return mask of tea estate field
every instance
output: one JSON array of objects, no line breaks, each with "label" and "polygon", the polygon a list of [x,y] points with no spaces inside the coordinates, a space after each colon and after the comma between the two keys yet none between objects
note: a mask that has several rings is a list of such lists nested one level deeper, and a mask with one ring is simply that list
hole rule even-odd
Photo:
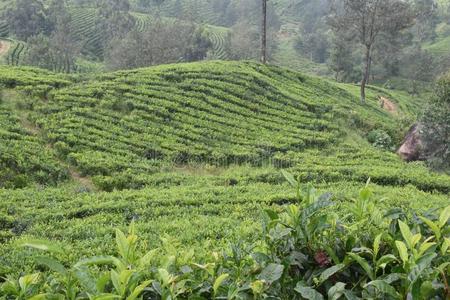
[{"label": "tea estate field", "polygon": [[[18,247],[19,242],[32,238],[47,239],[70,250],[63,260],[69,263],[88,256],[114,251],[114,228],[126,229],[133,219],[140,235],[150,247],[164,246],[192,251],[200,258],[237,240],[252,241],[260,234],[259,216],[264,208],[278,209],[296,201],[295,190],[290,188],[280,170],[287,170],[304,183],[312,182],[318,190],[331,192],[338,205],[332,212],[345,217],[352,202],[369,178],[379,207],[398,207],[423,211],[443,208],[450,203],[450,176],[429,171],[422,162],[404,163],[393,151],[420,111],[424,100],[370,86],[367,106],[358,104],[358,86],[334,83],[281,68],[249,62],[203,62],[199,63],[170,65],[98,75],[58,75],[38,69],[0,66],[0,209],[0,276],[34,269],[36,252]],[[384,131],[391,139],[383,149],[375,147],[366,137],[375,130]],[[395,107],[392,112],[381,108],[377,98],[381,96],[391,99]]]}]

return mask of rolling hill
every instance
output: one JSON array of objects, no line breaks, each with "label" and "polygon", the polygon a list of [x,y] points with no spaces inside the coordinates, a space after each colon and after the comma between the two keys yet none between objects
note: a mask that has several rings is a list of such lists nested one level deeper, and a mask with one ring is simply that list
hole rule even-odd
[{"label": "rolling hill", "polygon": [[[170,65],[98,75],[80,76],[57,75],[43,70],[2,66],[0,70],[0,84],[3,88],[0,104],[0,118],[2,142],[0,154],[0,241],[0,261],[14,270],[32,265],[33,255],[26,251],[11,251],[17,242],[27,237],[48,238],[70,246],[69,261],[97,253],[110,251],[114,227],[123,227],[133,219],[152,245],[157,245],[161,236],[188,249],[195,249],[199,255],[223,245],[236,235],[250,241],[259,228],[255,221],[262,207],[275,207],[295,201],[295,192],[288,188],[279,170],[288,169],[302,180],[334,193],[336,198],[345,202],[353,198],[370,177],[375,192],[384,199],[380,205],[411,207],[423,210],[447,204],[450,191],[450,176],[429,172],[423,163],[404,163],[393,152],[375,148],[366,139],[366,134],[374,129],[383,130],[393,138],[393,146],[401,141],[405,128],[404,119],[411,120],[419,110],[420,100],[374,87],[369,88],[367,106],[358,104],[358,86],[338,84],[277,67],[248,62],[203,62],[199,63]],[[381,95],[390,98],[396,108],[395,112],[381,109],[377,99]]]}]

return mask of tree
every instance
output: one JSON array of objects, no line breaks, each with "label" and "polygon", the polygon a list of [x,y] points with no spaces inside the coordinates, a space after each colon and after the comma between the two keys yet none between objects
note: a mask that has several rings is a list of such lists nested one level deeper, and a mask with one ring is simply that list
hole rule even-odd
[{"label": "tree", "polygon": [[67,9],[65,1],[57,0],[53,0],[50,4],[47,10],[47,18],[52,27],[51,28],[52,31],[57,29],[58,24],[60,25],[64,23],[69,24],[71,21],[71,16]]},{"label": "tree", "polygon": [[264,65],[265,64],[267,60],[267,0],[262,0],[262,23],[261,42],[261,61]]},{"label": "tree", "polygon": [[7,11],[6,16],[10,31],[19,39],[26,41],[29,37],[37,35],[41,33],[47,34],[51,32],[52,27],[46,16],[46,10],[42,1],[34,0],[17,0],[12,8]]},{"label": "tree", "polygon": [[421,136],[422,136],[425,155],[432,166],[436,168],[449,171],[450,169],[450,73],[439,80],[437,84],[434,97],[433,96],[423,115],[422,120],[423,127]]},{"label": "tree", "polygon": [[46,69],[53,70],[53,58],[50,52],[51,49],[50,40],[48,37],[42,34],[38,34],[40,35],[34,36],[29,38],[28,43],[29,48],[26,55],[25,60],[24,60],[26,64]]},{"label": "tree", "polygon": [[100,0],[98,14],[96,21],[96,26],[98,31],[102,32],[102,44],[103,48],[109,47],[112,39],[119,40],[125,37],[135,26],[135,18],[130,13],[130,4],[128,0]]},{"label": "tree", "polygon": [[303,32],[300,37],[296,41],[294,48],[303,55],[308,55],[311,61],[319,63],[325,63],[328,58],[329,54],[329,44],[328,37],[324,31],[318,29],[312,32]]},{"label": "tree", "polygon": [[260,40],[260,33],[257,27],[252,25],[247,22],[240,22],[233,26],[230,38],[230,55],[231,59],[239,60],[242,59],[256,59],[258,56]]},{"label": "tree", "polygon": [[69,22],[65,22],[59,21],[50,37],[42,34],[29,38],[28,42],[29,46],[25,60],[26,64],[35,66],[51,70],[55,72],[61,72],[70,73],[76,69],[75,61],[80,52],[81,48],[80,44],[76,42]]},{"label": "tree", "polygon": [[416,23],[415,25],[416,35],[418,42],[422,43],[428,40],[433,40],[436,38],[436,34],[435,29],[439,20],[437,4],[434,0],[414,0],[414,8],[416,16]]},{"label": "tree", "polygon": [[421,48],[420,44],[413,47],[406,52],[402,58],[401,69],[401,73],[402,77],[409,79],[411,84],[411,88],[410,93],[413,95],[419,95],[419,82],[431,82],[434,78],[436,76],[435,71],[435,61],[433,55],[425,51]]},{"label": "tree", "polygon": [[153,7],[151,6],[154,5],[157,7],[156,12],[157,17],[160,17],[161,9],[162,4],[166,1],[164,0],[139,0],[137,1],[138,7],[139,7],[144,9],[150,11],[149,9]]},{"label": "tree", "polygon": [[362,79],[361,80],[361,102],[364,103],[366,99],[365,88],[370,76],[370,70],[372,62],[372,52],[375,45],[380,34],[386,32],[398,32],[413,25],[414,16],[408,3],[401,0],[342,0],[342,4],[333,6],[333,13],[330,18],[329,22],[335,32],[352,31],[355,35],[355,37],[362,46],[364,51]]},{"label": "tree", "polygon": [[160,20],[154,22],[147,31],[141,32],[134,30],[125,35],[125,37],[111,40],[111,47],[107,47],[105,58],[108,68],[113,70],[120,69],[129,69],[154,65],[187,61],[200,60],[205,58],[211,45],[208,38],[201,28],[199,28],[192,24],[184,22],[168,24]]},{"label": "tree", "polygon": [[333,40],[330,52],[330,55],[327,64],[330,70],[334,72],[335,76],[335,80],[339,82],[355,82],[355,67],[353,53],[353,46],[352,42],[348,40],[345,36],[340,35],[334,37]]}]

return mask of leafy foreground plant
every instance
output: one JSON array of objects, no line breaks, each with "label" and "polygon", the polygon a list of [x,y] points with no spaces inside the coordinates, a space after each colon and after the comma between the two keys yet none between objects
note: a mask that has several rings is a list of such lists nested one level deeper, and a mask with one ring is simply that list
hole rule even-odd
[{"label": "leafy foreground plant", "polygon": [[48,272],[40,272],[22,276],[18,279],[10,275],[6,277],[0,287],[1,299],[325,299],[446,299],[450,297],[449,283],[450,257],[450,206],[442,210],[439,215],[428,214],[421,216],[398,209],[382,212],[375,203],[368,185],[362,189],[358,198],[346,207],[351,213],[341,218],[334,212],[339,204],[332,202],[332,194],[317,195],[315,189],[309,185],[304,187],[290,174],[284,173],[285,177],[297,192],[298,203],[283,207],[281,211],[266,210],[263,219],[263,235],[253,246],[239,241],[222,254],[212,253],[205,263],[195,263],[194,252],[179,253],[173,240],[164,238],[160,248],[145,252],[136,234],[133,222],[126,236],[120,229],[116,231],[117,256],[99,256],[82,260],[69,267],[57,259],[68,255],[67,250],[60,248],[49,242],[31,240],[24,242],[23,246],[41,250],[49,255],[36,258],[37,265],[47,268]]}]

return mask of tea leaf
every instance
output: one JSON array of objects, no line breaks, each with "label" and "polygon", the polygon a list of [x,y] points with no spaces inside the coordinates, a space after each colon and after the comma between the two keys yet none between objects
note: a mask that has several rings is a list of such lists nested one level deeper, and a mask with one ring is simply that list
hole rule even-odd
[{"label": "tea leaf", "polygon": [[263,280],[270,284],[276,281],[281,278],[282,275],[284,270],[284,266],[283,265],[275,264],[271,263],[263,269],[263,271],[259,274],[257,278],[260,280]]},{"label": "tea leaf", "polygon": [[37,257],[36,260],[37,263],[43,265],[47,266],[49,269],[60,274],[64,276],[65,275],[67,274],[67,270],[66,269],[61,263],[54,259],[49,257]]},{"label": "tea leaf", "polygon": [[420,216],[419,218],[430,227],[430,228],[434,233],[436,237],[436,238],[438,241],[441,237],[441,231],[440,229],[435,223],[428,219]]},{"label": "tea leaf", "polygon": [[292,187],[297,188],[299,183],[297,181],[292,174],[284,170],[281,170],[281,172],[284,177],[289,183]]},{"label": "tea leaf", "polygon": [[348,253],[348,255],[360,265],[364,270],[370,279],[373,280],[375,279],[375,276],[372,268],[366,260],[358,255],[354,253]]},{"label": "tea leaf", "polygon": [[338,282],[328,290],[328,299],[331,300],[337,300],[343,296],[344,294],[346,284],[341,282]]},{"label": "tea leaf", "polygon": [[222,284],[229,276],[229,274],[221,274],[215,281],[213,285],[213,288],[214,296],[216,296],[219,288]]},{"label": "tea leaf", "polygon": [[447,206],[441,213],[439,219],[439,227],[442,228],[447,223],[450,218],[450,206]]},{"label": "tea leaf", "polygon": [[395,241],[396,246],[399,253],[400,257],[403,262],[404,267],[405,265],[408,261],[409,257],[407,248],[405,244],[401,241]]},{"label": "tea leaf", "polygon": [[64,254],[64,250],[53,243],[45,240],[29,239],[31,240],[26,240],[19,245],[23,247],[28,247],[40,250],[45,251],[56,254]]},{"label": "tea leaf", "polygon": [[314,289],[308,286],[307,286],[302,282],[298,282],[294,290],[300,294],[303,298],[310,300],[323,300],[324,298],[321,294]]},{"label": "tea leaf", "polygon": [[414,248],[412,243],[413,241],[413,236],[407,224],[406,224],[400,220],[398,220],[398,225],[399,223],[400,230],[405,241],[409,248],[410,249]]},{"label": "tea leaf", "polygon": [[370,287],[373,287],[380,292],[386,295],[388,295],[394,298],[395,299],[402,299],[400,294],[395,290],[396,289],[384,281],[382,280],[374,280],[365,285],[364,288],[366,289]]},{"label": "tea leaf", "polygon": [[327,280],[329,278],[340,271],[346,267],[346,265],[344,264],[338,264],[327,269],[322,272],[319,278],[319,284],[321,284]]},{"label": "tea leaf", "polygon": [[134,289],[132,293],[125,299],[129,300],[133,300],[137,299],[144,290],[152,281],[153,280],[148,280],[146,281],[145,281]]}]

